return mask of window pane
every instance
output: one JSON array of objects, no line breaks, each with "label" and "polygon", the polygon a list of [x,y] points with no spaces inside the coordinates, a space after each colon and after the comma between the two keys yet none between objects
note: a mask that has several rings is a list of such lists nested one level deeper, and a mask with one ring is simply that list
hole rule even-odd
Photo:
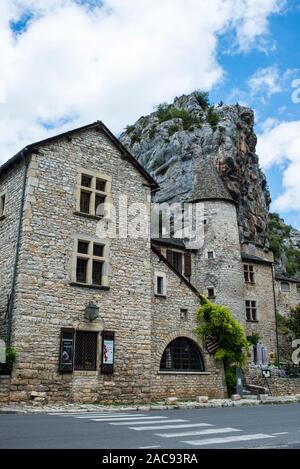
[{"label": "window pane", "polygon": [[81,181],[81,185],[87,187],[91,187],[92,180],[92,176],[87,175],[83,174],[82,173]]},{"label": "window pane", "polygon": [[157,280],[157,292],[158,294],[162,294],[164,293],[163,290],[163,277],[159,277],[158,275]]},{"label": "window pane", "polygon": [[77,258],[76,277],[76,281],[82,283],[87,283],[87,270],[88,260],[86,259]]},{"label": "window pane", "polygon": [[98,179],[96,181],[96,190],[102,191],[105,192],[106,185],[106,181]]},{"label": "window pane", "polygon": [[91,193],[83,191],[81,191],[80,198],[80,212],[89,214],[90,212],[90,203]]},{"label": "window pane", "polygon": [[104,209],[105,197],[96,195],[95,202],[95,212],[97,216],[104,216]]},{"label": "window pane", "polygon": [[96,363],[97,341],[97,333],[91,332],[82,332],[80,331],[76,333],[75,346],[75,364],[74,368],[78,370],[96,370]]},{"label": "window pane", "polygon": [[78,241],[78,253],[84,254],[88,254],[88,252],[89,242],[82,241]]},{"label": "window pane", "polygon": [[173,265],[176,270],[180,273],[182,273],[182,254],[177,252],[173,252]]},{"label": "window pane", "polygon": [[161,361],[160,370],[194,371],[204,371],[204,365],[202,357],[200,352],[196,345],[190,340],[185,338],[179,338],[172,341],[165,350]]},{"label": "window pane", "polygon": [[102,262],[94,261],[93,262],[93,268],[92,277],[92,281],[94,285],[101,285],[102,283],[102,272],[103,264]]},{"label": "window pane", "polygon": [[104,247],[103,245],[95,244],[94,243],[93,251],[93,255],[99,257],[103,257]]},{"label": "window pane", "polygon": [[213,251],[209,251],[208,254],[208,259],[214,259],[214,252]]},{"label": "window pane", "polygon": [[4,213],[5,205],[5,195],[2,195],[0,201],[0,215],[1,217]]}]

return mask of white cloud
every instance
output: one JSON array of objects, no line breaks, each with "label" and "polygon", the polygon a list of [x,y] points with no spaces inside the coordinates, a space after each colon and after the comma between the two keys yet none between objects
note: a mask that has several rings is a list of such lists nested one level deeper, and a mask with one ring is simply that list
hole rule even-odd
[{"label": "white cloud", "polygon": [[[4,161],[26,144],[73,127],[101,119],[114,131],[118,131],[141,115],[151,111],[154,105],[171,99],[176,95],[198,88],[210,89],[222,79],[223,71],[216,58],[218,34],[235,30],[240,49],[245,51],[256,45],[268,30],[268,18],[270,14],[279,12],[283,5],[281,0],[213,0],[208,1],[190,0],[104,0],[103,7],[90,10],[87,6],[98,4],[96,0],[91,0],[84,6],[77,0],[1,0],[0,32],[0,81],[5,84],[5,103],[0,105],[0,161]],[[11,20],[17,21],[25,12],[34,14],[23,35],[14,36],[9,25]],[[46,130],[40,122],[56,122],[55,129]]]},{"label": "white cloud", "polygon": [[249,86],[252,94],[256,94],[261,92],[265,92],[269,96],[282,91],[281,78],[278,67],[274,66],[263,68],[258,70],[252,75],[248,81]]},{"label": "white cloud", "polygon": [[300,121],[283,122],[279,123],[274,120],[269,120],[264,129],[263,133],[258,136],[258,140],[257,151],[260,157],[260,162],[265,169],[270,168],[274,165],[278,165],[286,168],[283,172],[283,180],[282,184],[285,191],[274,201],[273,206],[275,210],[286,212],[294,210],[299,212],[300,208],[300,186],[299,182],[300,168]]}]

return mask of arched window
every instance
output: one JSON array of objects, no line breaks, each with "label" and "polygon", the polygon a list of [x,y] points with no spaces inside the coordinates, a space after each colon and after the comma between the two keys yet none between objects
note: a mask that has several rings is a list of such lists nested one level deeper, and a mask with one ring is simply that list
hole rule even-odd
[{"label": "arched window", "polygon": [[160,365],[160,371],[204,371],[204,362],[200,351],[194,342],[187,338],[183,337],[179,337],[168,344],[163,354]]}]

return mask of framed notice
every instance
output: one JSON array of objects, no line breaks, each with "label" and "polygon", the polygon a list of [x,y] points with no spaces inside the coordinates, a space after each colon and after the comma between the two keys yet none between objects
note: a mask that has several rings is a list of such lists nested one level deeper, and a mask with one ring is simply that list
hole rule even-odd
[{"label": "framed notice", "polygon": [[114,332],[108,331],[103,331],[102,334],[102,350],[101,365],[101,369],[102,373],[108,374],[112,374],[114,369],[114,355],[115,345]]},{"label": "framed notice", "polygon": [[61,332],[60,356],[59,365],[59,371],[66,373],[73,371],[74,355],[74,329],[62,329]]}]

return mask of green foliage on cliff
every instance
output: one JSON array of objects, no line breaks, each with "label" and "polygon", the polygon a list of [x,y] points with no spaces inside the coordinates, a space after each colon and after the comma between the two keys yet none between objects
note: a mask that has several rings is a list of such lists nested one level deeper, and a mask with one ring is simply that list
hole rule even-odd
[{"label": "green foliage on cliff", "polygon": [[181,119],[183,123],[183,129],[188,130],[194,125],[201,126],[201,122],[200,118],[195,115],[190,113],[186,110],[177,108],[173,105],[169,105],[166,103],[162,103],[157,107],[156,114],[158,118],[160,123],[163,122],[174,119]]},{"label": "green foliage on cliff", "polygon": [[230,394],[235,382],[235,371],[236,367],[241,367],[245,366],[247,358],[247,353],[249,346],[244,330],[240,323],[234,319],[230,310],[226,307],[212,303],[205,297],[201,294],[201,305],[197,313],[197,319],[198,325],[195,331],[199,336],[205,340],[210,337],[217,337],[219,345],[214,355],[215,359],[223,360],[225,368],[227,389]]}]

